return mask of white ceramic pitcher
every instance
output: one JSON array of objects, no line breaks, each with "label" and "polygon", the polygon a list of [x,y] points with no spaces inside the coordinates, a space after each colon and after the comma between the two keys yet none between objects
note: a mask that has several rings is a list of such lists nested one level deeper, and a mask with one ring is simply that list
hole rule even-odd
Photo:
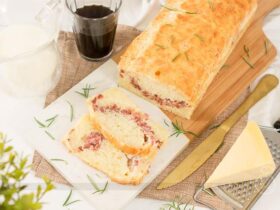
[{"label": "white ceramic pitcher", "polygon": [[0,21],[0,92],[13,96],[21,97],[38,96],[45,96],[57,83],[60,76],[60,70],[59,53],[56,44],[56,40],[58,29],[58,18],[60,11],[59,5],[59,0],[48,0],[41,10],[40,4],[37,9],[32,15],[29,9],[33,6],[34,0],[23,1],[5,0],[4,5],[2,0],[0,0],[3,4],[0,4],[1,14],[2,17],[6,16],[5,21]]}]

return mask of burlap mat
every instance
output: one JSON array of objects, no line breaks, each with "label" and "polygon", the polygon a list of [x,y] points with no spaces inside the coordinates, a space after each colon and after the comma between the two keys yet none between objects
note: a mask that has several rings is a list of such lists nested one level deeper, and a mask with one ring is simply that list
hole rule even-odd
[{"label": "burlap mat", "polygon": [[[139,196],[142,197],[170,201],[174,200],[177,196],[181,198],[182,202],[187,202],[191,200],[198,186],[204,181],[205,177],[210,175],[224,156],[246,125],[247,118],[245,115],[229,133],[225,138],[225,142],[219,151],[214,154],[203,166],[183,182],[170,188],[163,190],[156,190],[156,187],[161,180],[173,169],[200,143],[204,140],[211,130],[206,131],[198,138],[191,142],[187,149],[182,152]],[[53,101],[86,76],[103,63],[89,62],[81,58],[77,51],[73,36],[71,33],[61,32],[59,38],[59,47],[61,52],[62,68],[62,76],[60,81],[56,88],[47,96],[46,105],[50,104]],[[69,183],[45,160],[36,151],[33,158],[33,169],[37,176],[46,176],[56,182],[69,185]],[[119,26],[118,28],[115,45],[115,52],[116,52],[126,45],[140,32],[130,27],[124,26]],[[217,209],[221,210],[232,209],[232,208],[217,198],[204,193],[200,199],[205,203],[209,204]],[[217,125],[229,116],[239,105],[243,101],[247,94],[247,90],[242,96],[217,118],[213,125]]]}]

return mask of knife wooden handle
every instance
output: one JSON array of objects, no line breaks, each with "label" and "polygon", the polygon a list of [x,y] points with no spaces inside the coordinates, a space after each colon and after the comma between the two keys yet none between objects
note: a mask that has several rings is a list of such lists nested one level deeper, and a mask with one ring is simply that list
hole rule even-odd
[{"label": "knife wooden handle", "polygon": [[248,112],[250,108],[254,105],[261,99],[265,96],[278,85],[279,81],[278,78],[273,75],[269,74],[263,77],[259,82],[255,89],[233,114],[226,120],[221,124],[220,128],[224,130],[226,132],[228,132],[232,127],[244,114]]}]

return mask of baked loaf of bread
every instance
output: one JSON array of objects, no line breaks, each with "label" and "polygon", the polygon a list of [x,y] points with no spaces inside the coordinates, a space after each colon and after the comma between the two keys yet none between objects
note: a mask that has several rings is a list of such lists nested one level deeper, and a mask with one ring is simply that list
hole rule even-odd
[{"label": "baked loaf of bread", "polygon": [[119,84],[123,87],[137,94],[164,109],[182,117],[189,119],[202,98],[211,82],[225,63],[238,41],[248,27],[257,7],[257,0],[213,0],[209,1],[203,0],[167,0],[156,17],[149,25],[146,30],[135,39],[128,48],[122,57],[119,64]]},{"label": "baked loaf of bread", "polygon": [[93,128],[92,123],[89,116],[84,116],[76,126],[76,127],[71,130],[63,140],[63,142],[66,146],[70,152],[77,156],[91,166],[101,171],[110,177],[111,180],[117,182],[121,184],[139,184],[147,173],[154,155],[149,155],[144,157],[128,155],[124,153],[118,149],[116,147],[103,137],[104,136]]},{"label": "baked loaf of bread", "polygon": [[161,146],[168,138],[168,132],[161,126],[151,120],[148,114],[141,112],[139,108],[118,88],[111,88],[96,96],[88,100],[88,104],[91,118],[96,129],[104,135],[106,139],[107,139],[119,149],[127,154],[144,156],[158,151]]}]

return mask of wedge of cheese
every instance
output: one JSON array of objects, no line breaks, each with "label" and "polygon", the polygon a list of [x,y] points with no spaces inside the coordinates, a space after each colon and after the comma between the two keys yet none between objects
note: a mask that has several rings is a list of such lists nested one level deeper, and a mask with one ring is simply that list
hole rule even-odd
[{"label": "wedge of cheese", "polygon": [[261,131],[258,126],[255,122],[249,122],[246,127],[241,134],[232,147],[210,177],[209,178],[204,185],[205,188],[209,188],[222,185],[242,182],[256,179],[263,178],[269,176],[274,172],[276,167],[269,149],[265,139]]}]

